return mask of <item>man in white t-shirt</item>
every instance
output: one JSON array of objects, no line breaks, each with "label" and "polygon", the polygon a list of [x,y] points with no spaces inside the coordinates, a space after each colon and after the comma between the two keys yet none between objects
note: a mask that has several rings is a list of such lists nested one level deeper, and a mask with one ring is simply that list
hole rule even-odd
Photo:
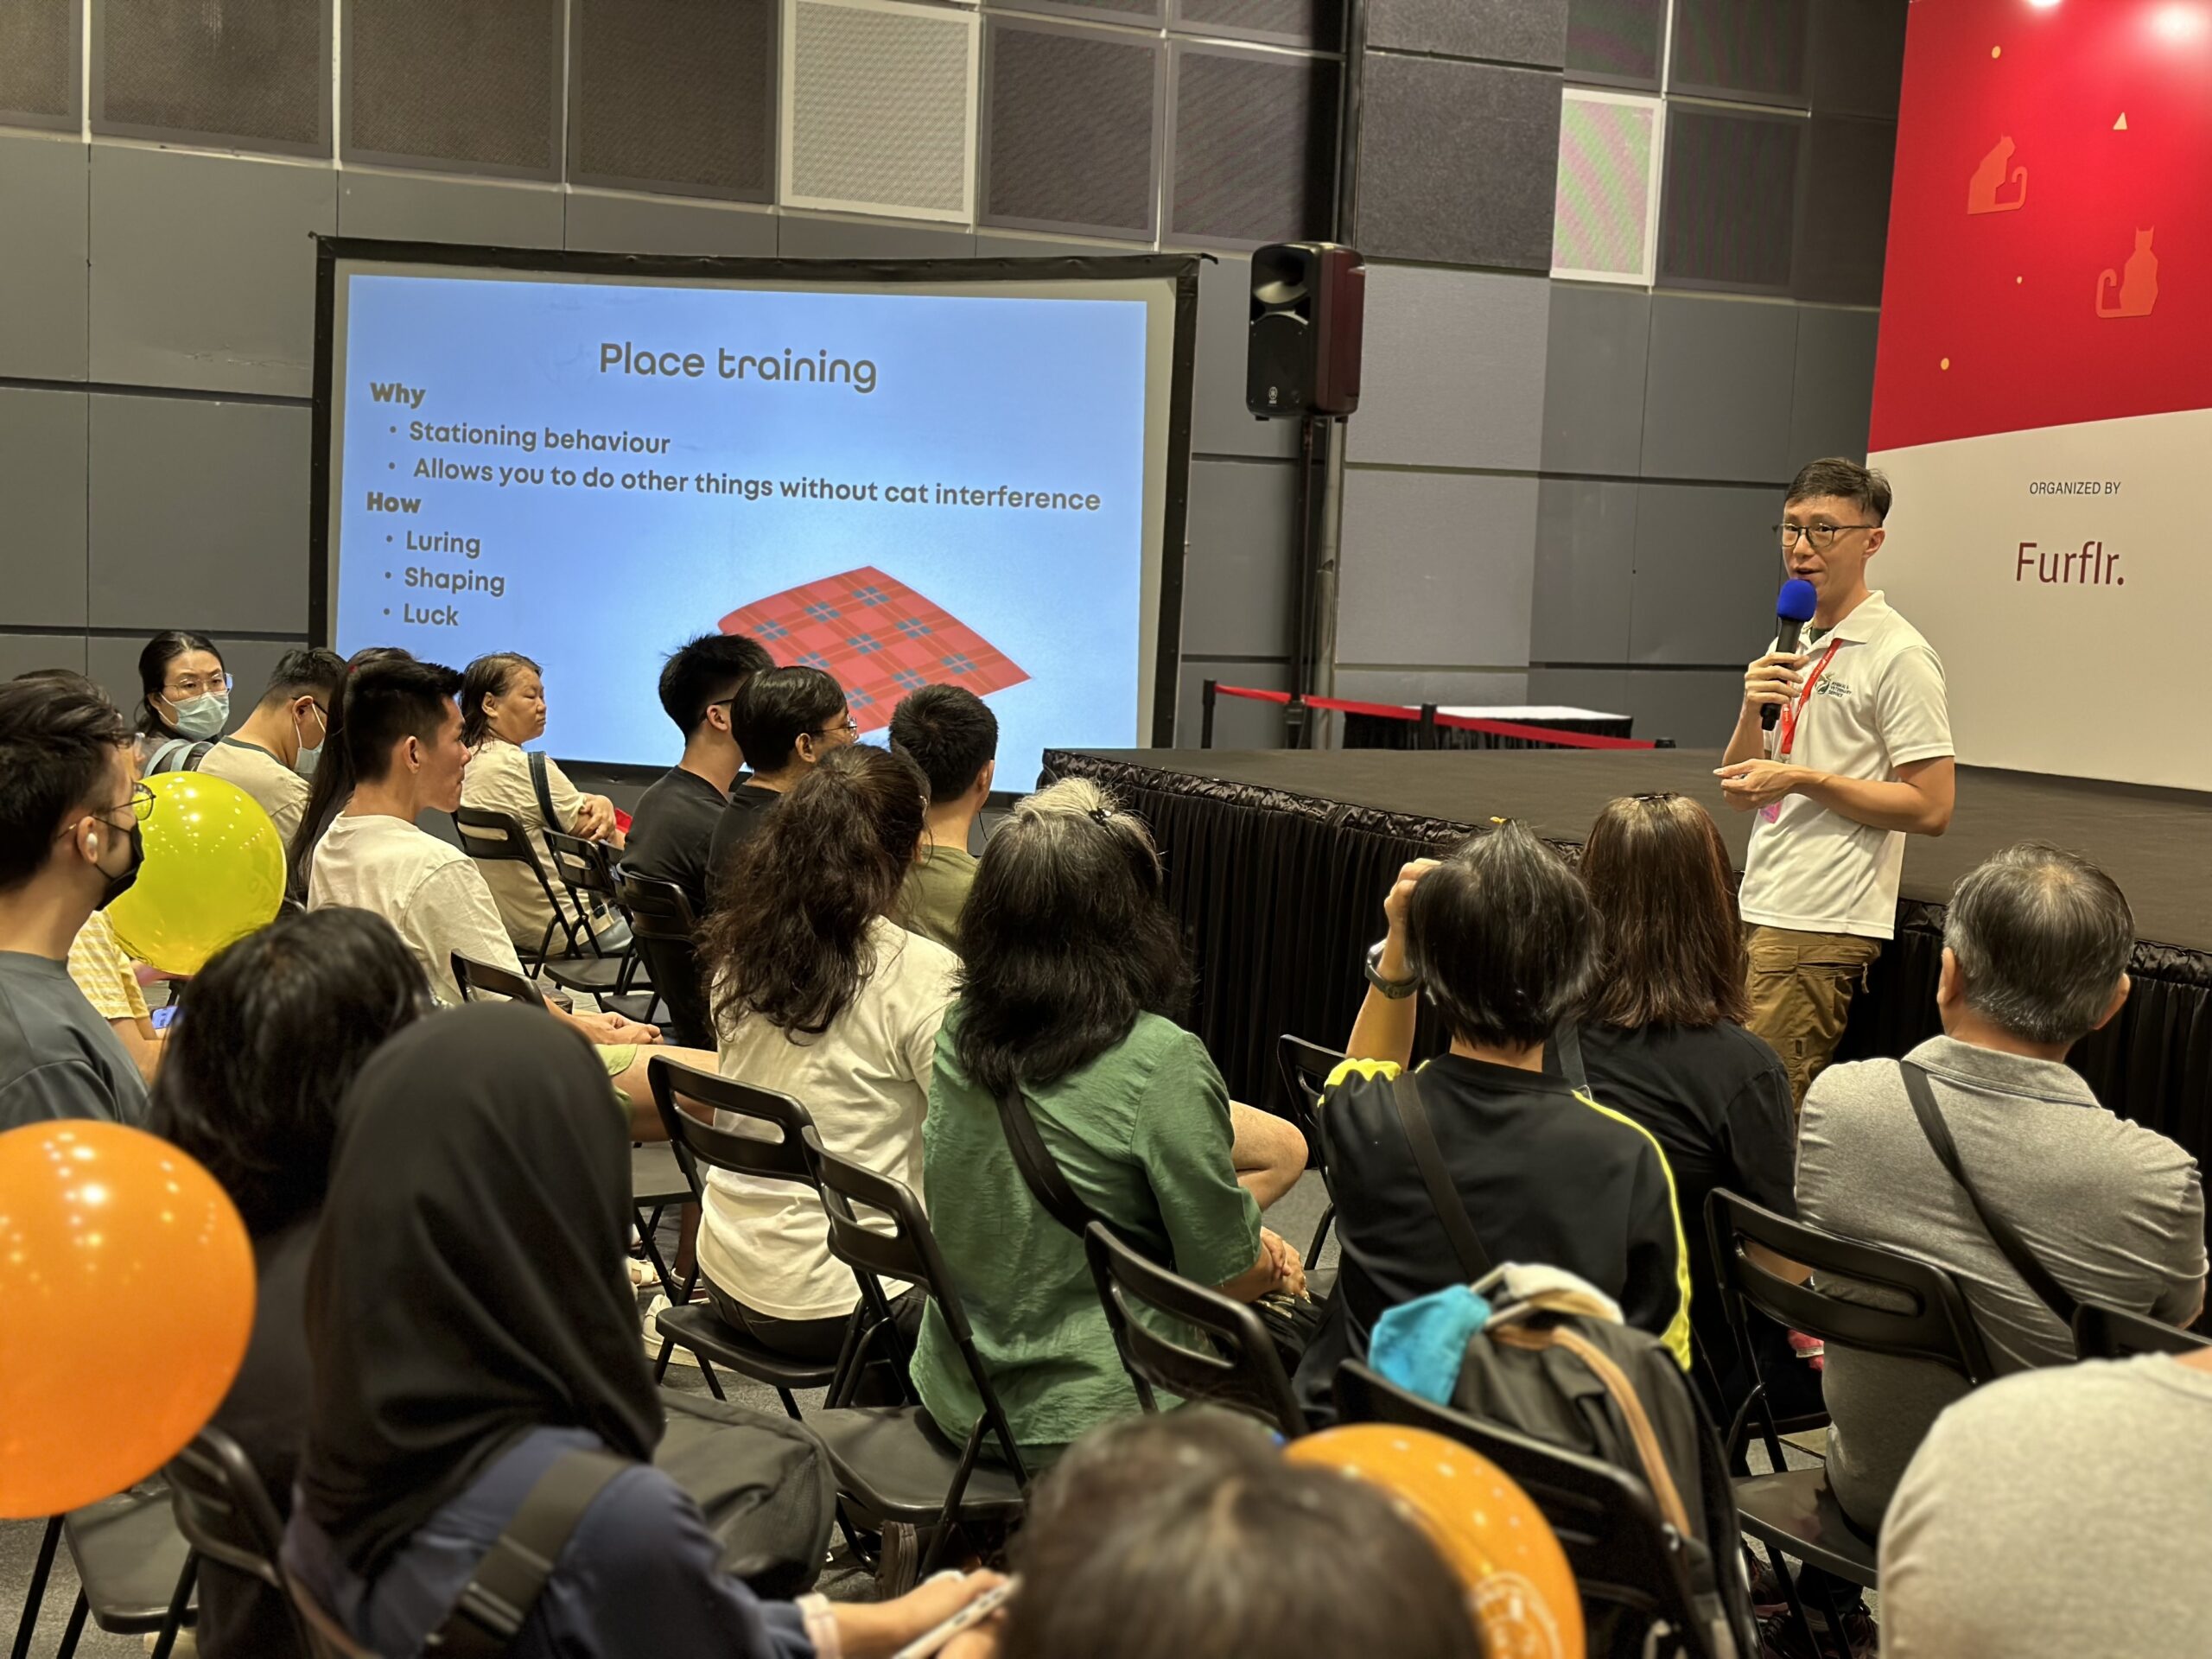
[{"label": "man in white t-shirt", "polygon": [[279,659],[257,707],[238,730],[216,741],[197,768],[204,775],[221,778],[243,788],[267,811],[283,842],[289,846],[305,809],[311,778],[327,734],[329,712],[347,677],[346,661],[327,648],[304,647],[287,652]]},{"label": "man in white t-shirt", "polygon": [[[1942,835],[1953,815],[1956,780],[1942,665],[1930,645],[1866,582],[1866,566],[1882,546],[1891,492],[1885,477],[1843,457],[1809,462],[1790,485],[1778,534],[1789,575],[1813,584],[1818,605],[1795,653],[1770,651],[1749,665],[1739,718],[1718,772],[1729,804],[1757,814],[1738,901],[1750,954],[1751,1028],[1783,1059],[1796,1101],[1835,1052],[1853,995],[1893,929],[1906,835]],[[1782,711],[1772,731],[1762,728],[1761,711],[1771,704]]]}]

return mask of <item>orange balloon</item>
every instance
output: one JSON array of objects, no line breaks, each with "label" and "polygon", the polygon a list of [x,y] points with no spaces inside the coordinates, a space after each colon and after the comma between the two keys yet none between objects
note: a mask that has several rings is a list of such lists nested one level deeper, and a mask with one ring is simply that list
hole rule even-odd
[{"label": "orange balloon", "polygon": [[1333,1468],[1383,1488],[1421,1525],[1465,1586],[1491,1659],[1581,1659],[1586,1643],[1581,1604],[1573,1573],[1548,1522],[1518,1484],[1477,1452],[1433,1432],[1382,1424],[1360,1424],[1333,1428],[1291,1442],[1283,1453],[1292,1462]]},{"label": "orange balloon", "polygon": [[175,1146],[140,1129],[95,1120],[59,1120],[0,1133],[0,1518],[36,1517],[67,1510],[118,1491],[157,1470],[203,1427],[228,1389],[245,1353],[256,1300],[255,1262],[243,1224],[231,1200],[205,1168]]}]

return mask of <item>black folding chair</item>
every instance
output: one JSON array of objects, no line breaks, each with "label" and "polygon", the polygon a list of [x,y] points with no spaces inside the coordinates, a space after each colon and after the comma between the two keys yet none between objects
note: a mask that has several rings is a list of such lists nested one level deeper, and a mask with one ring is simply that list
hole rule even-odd
[{"label": "black folding chair", "polygon": [[48,1520],[35,1560],[11,1652],[13,1659],[27,1659],[56,1550],[66,1544],[78,1575],[79,1586],[54,1659],[73,1659],[88,1618],[106,1633],[135,1637],[155,1635],[154,1659],[168,1659],[180,1629],[194,1623],[197,1558],[172,1517],[167,1492],[156,1486],[129,1491]]},{"label": "black folding chair", "polygon": [[258,1581],[283,1601],[302,1650],[310,1648],[310,1640],[280,1565],[283,1524],[266,1487],[238,1445],[226,1433],[212,1427],[204,1428],[165,1470],[174,1516],[178,1529],[198,1556]]},{"label": "black folding chair", "polygon": [[[627,985],[625,958],[601,956],[588,925],[569,921],[522,824],[511,814],[465,806],[455,809],[452,816],[461,849],[470,857],[488,863],[515,862],[530,871],[552,913],[535,950],[518,948],[524,964],[568,989],[610,994]],[[553,952],[556,937],[563,940],[563,955]]]},{"label": "black folding chair", "polygon": [[[1086,1256],[1122,1359],[1146,1413],[1157,1412],[1154,1388],[1178,1395],[1225,1405],[1257,1417],[1289,1439],[1303,1435],[1308,1427],[1266,1327],[1249,1306],[1176,1274],[1128,1248],[1102,1223],[1093,1221],[1084,1236]],[[1213,1346],[1198,1349],[1164,1333],[1170,1326],[1143,1323],[1137,1310],[1147,1307],[1200,1333]]]},{"label": "black folding chair", "polygon": [[[1877,1542],[1850,1522],[1829,1488],[1826,1469],[1788,1470],[1757,1354],[1745,1332],[1745,1308],[1756,1309],[1790,1330],[1864,1352],[1932,1362],[1955,1372],[1972,1388],[1991,1379],[1994,1372],[1962,1290],[1950,1272],[1891,1250],[1843,1238],[1783,1217],[1726,1190],[1714,1190],[1707,1202],[1707,1224],[1726,1312],[1740,1349],[1753,1366],[1756,1383],[1731,1427],[1727,1449],[1734,1467],[1753,1412],[1759,1415],[1771,1473],[1737,1478],[1734,1495],[1743,1529],[1764,1545],[1808,1651],[1815,1642],[1796,1585],[1782,1561],[1785,1554],[1865,1588],[1878,1588]],[[1744,1252],[1747,1243],[1824,1275],[1888,1291],[1904,1303],[1904,1311],[1891,1311],[1844,1300],[1811,1283],[1794,1284]],[[1841,1630],[1840,1612],[1822,1586],[1830,1630]]]},{"label": "black folding chair", "polygon": [[[648,965],[638,947],[635,931],[620,894],[613,859],[606,844],[549,829],[542,832],[554,869],[581,920],[575,925],[588,938],[593,957],[605,957],[609,953],[593,919],[620,918],[630,930],[630,942],[615,954],[621,968],[612,990],[597,993],[603,1005],[616,1007],[626,1017],[650,1023],[658,998]],[[589,965],[553,958],[544,969],[559,983],[561,973]]]},{"label": "black folding chair", "polygon": [[[897,1595],[935,1570],[957,1524],[1010,1527],[1022,1513],[1030,1474],[973,1338],[972,1330],[919,1202],[903,1184],[825,1152],[811,1128],[802,1138],[812,1160],[830,1222],[830,1249],[855,1269],[870,1319],[888,1323],[892,1312],[878,1276],[924,1287],[961,1354],[982,1408],[963,1445],[954,1444],[918,1405],[838,1408],[816,1413],[807,1422],[824,1446],[841,1491],[882,1526],[886,1547],[878,1575],[885,1595]],[[912,1535],[916,1528],[931,1535],[918,1565],[912,1559]],[[995,1440],[1004,1465],[980,1461],[987,1435]],[[880,1219],[872,1224],[861,1217],[863,1210]]]},{"label": "black folding chair", "polygon": [[354,1641],[298,1580],[287,1577],[291,1602],[307,1636],[307,1648],[311,1659],[378,1659],[378,1655]]},{"label": "black folding chair", "polygon": [[701,1048],[715,1046],[710,1012],[696,959],[696,941],[699,922],[683,888],[673,881],[639,876],[618,865],[614,872],[618,893],[631,921],[634,943],[647,963],[654,986],[669,1014],[676,1042]]},{"label": "black folding chair", "polygon": [[2211,1339],[2137,1313],[2087,1301],[2078,1302],[2072,1325],[2080,1359],[2117,1359],[2151,1354],[2180,1355],[2212,1346]]},{"label": "black folding chair", "polygon": [[1303,1257],[1309,1267],[1317,1262],[1336,1214],[1319,1119],[1320,1096],[1329,1075],[1347,1056],[1286,1033],[1278,1038],[1278,1066],[1294,1122],[1306,1139],[1311,1166],[1319,1169],[1331,1198]]},{"label": "black folding chair", "polygon": [[[1685,1541],[1662,1514],[1647,1484],[1611,1463],[1588,1458],[1411,1394],[1355,1361],[1340,1364],[1333,1383],[1340,1421],[1393,1424],[1432,1431],[1476,1450],[1518,1484],[1551,1524],[1572,1568],[1591,1622],[1609,1608],[1622,1608],[1648,1628],[1664,1625],[1669,1639],[1636,1650],[1653,1656],[1676,1653],[1692,1659],[1714,1659],[1715,1645],[1695,1601]],[[1760,1647],[1751,1622],[1748,1598],[1723,1595],[1739,1655],[1756,1655]],[[1733,1539],[1713,1541],[1717,1572],[1736,1573],[1738,1548]]]}]

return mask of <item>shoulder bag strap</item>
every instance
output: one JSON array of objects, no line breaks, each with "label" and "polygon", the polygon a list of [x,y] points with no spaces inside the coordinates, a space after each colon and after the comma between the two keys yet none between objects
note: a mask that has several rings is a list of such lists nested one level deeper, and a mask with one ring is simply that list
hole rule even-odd
[{"label": "shoulder bag strap", "polygon": [[1904,1084],[1919,1124],[1939,1160],[1962,1191],[1998,1249],[2032,1292],[2069,1332],[2077,1304],[2040,1262],[2012,1224],[1986,1205],[1968,1176],[1947,1125],[1939,1110],[1924,1070],[1911,1062],[1899,1062]]},{"label": "shoulder bag strap", "polygon": [[537,803],[546,827],[558,833],[569,833],[569,826],[563,822],[555,810],[550,789],[547,757],[541,752],[529,752],[527,757],[530,772]]},{"label": "shoulder bag strap", "polygon": [[1586,1096],[1591,1093],[1576,1022],[1571,1019],[1561,1022],[1555,1030],[1553,1044],[1561,1072],[1573,1090]]},{"label": "shoulder bag strap", "polygon": [[997,1101],[999,1118],[1017,1167],[1032,1196],[1054,1220],[1080,1238],[1091,1221],[1100,1219],[1073,1190],[1039,1132],[1033,1116],[1018,1086],[1003,1093]]},{"label": "shoulder bag strap", "polygon": [[504,1653],[527,1618],[569,1537],[604,1486],[632,1464],[604,1451],[578,1451],[563,1453],[537,1481],[506,1527],[478,1564],[454,1606],[425,1644],[426,1651],[462,1659],[491,1659]]},{"label": "shoulder bag strap", "polygon": [[1402,1128],[1435,1211],[1468,1283],[1478,1282],[1492,1271],[1491,1262],[1446,1167],[1428,1118],[1414,1070],[1408,1065],[1389,1084]]}]

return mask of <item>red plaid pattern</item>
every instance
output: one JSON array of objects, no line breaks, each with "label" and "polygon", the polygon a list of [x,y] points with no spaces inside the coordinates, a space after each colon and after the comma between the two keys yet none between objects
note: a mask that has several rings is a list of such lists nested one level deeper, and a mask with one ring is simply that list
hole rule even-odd
[{"label": "red plaid pattern", "polygon": [[909,692],[931,683],[957,683],[982,696],[1031,677],[981,636],[927,598],[874,567],[861,567],[758,600],[725,615],[718,625],[723,632],[751,634],[783,665],[818,667],[834,677],[846,691],[850,714],[863,733],[887,727],[897,702]]}]

